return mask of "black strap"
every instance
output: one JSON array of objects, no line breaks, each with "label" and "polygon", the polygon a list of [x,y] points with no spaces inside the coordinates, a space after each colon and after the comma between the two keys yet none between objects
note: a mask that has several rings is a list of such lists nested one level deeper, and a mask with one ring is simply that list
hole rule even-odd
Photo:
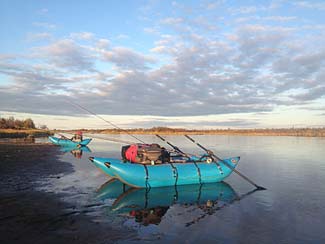
[{"label": "black strap", "polygon": [[173,175],[175,179],[175,187],[177,185],[178,177],[178,172],[177,168],[172,164],[174,163],[170,163],[171,166],[173,170]]},{"label": "black strap", "polygon": [[178,200],[178,191],[176,183],[174,186],[175,190],[174,199],[173,200],[173,204],[175,204]]},{"label": "black strap", "polygon": [[202,184],[201,181],[201,174],[200,169],[195,161],[193,162],[197,169],[198,174],[199,178],[199,183]]},{"label": "black strap", "polygon": [[146,188],[149,188],[150,190],[151,187],[148,181],[149,177],[148,170],[147,166],[144,164],[143,165],[145,169],[146,175],[146,179],[145,177],[146,183],[145,181]]},{"label": "black strap", "polygon": [[197,204],[200,204],[200,201],[202,189],[203,184],[200,184],[199,191],[197,199]]},{"label": "black strap", "polygon": [[148,207],[149,199],[149,193],[151,188],[146,188],[145,197],[145,203],[144,208],[147,208]]}]

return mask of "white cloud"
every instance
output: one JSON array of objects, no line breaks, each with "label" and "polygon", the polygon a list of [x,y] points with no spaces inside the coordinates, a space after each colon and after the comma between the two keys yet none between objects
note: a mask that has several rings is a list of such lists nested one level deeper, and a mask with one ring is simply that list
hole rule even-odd
[{"label": "white cloud", "polygon": [[86,40],[90,40],[94,38],[94,34],[89,32],[78,32],[76,33],[71,33],[70,36],[72,39]]},{"label": "white cloud", "polygon": [[120,34],[116,36],[116,39],[129,39],[130,37],[128,35],[124,34]]},{"label": "white cloud", "polygon": [[325,4],[324,2],[310,1],[300,1],[292,3],[297,6],[302,8],[306,8],[316,10],[321,10],[319,11],[325,10]]},{"label": "white cloud", "polygon": [[160,21],[162,24],[175,25],[182,23],[184,20],[184,19],[179,17],[177,18],[170,17],[163,19]]},{"label": "white cloud", "polygon": [[160,34],[160,33],[157,27],[156,28],[152,27],[146,27],[145,29],[144,27],[144,32],[152,34]]},{"label": "white cloud", "polygon": [[46,46],[38,47],[33,49],[35,57],[42,58],[47,60],[58,67],[64,69],[69,69],[73,71],[84,71],[93,69],[93,63],[92,56],[87,49],[79,45],[71,39],[63,39]]},{"label": "white cloud", "polygon": [[56,25],[54,24],[49,23],[45,22],[34,22],[33,25],[39,27],[44,28],[50,30],[52,30],[56,28]]},{"label": "white cloud", "polygon": [[206,9],[209,10],[214,10],[224,3],[226,1],[222,0],[218,0],[220,1],[215,1],[208,3],[207,2]]},{"label": "white cloud", "polygon": [[253,14],[257,12],[258,10],[259,9],[255,6],[245,6],[235,9],[230,9],[233,14]]},{"label": "white cloud", "polygon": [[104,38],[97,40],[96,44],[96,48],[97,47],[101,49],[105,49],[108,48],[109,44],[110,46],[110,41],[107,39],[102,39]]},{"label": "white cloud", "polygon": [[[78,97],[78,101],[96,113],[113,114],[172,116],[204,116],[209,114],[229,115],[235,113],[248,114],[273,111],[280,107],[288,108],[300,105],[307,106],[324,98],[325,52],[322,48],[325,36],[320,33],[323,28],[321,21],[317,25],[310,22],[301,20],[300,16],[284,16],[261,13],[272,6],[249,6],[233,9],[233,13],[243,15],[240,23],[236,15],[227,20],[228,11],[224,13],[225,19],[211,11],[207,14],[192,9],[191,15],[187,15],[188,7],[173,3],[175,10],[166,17],[161,15],[143,31],[156,34],[149,37],[153,44],[138,50],[131,44],[117,47],[113,40],[101,39],[89,32],[70,33],[69,38],[55,40],[48,45],[32,48],[32,55],[22,55],[0,56],[0,72],[14,82],[9,86],[1,86],[0,109],[8,111],[20,111],[65,114],[77,112],[73,109],[63,105],[63,110],[53,110],[54,102],[46,103],[47,99],[55,101],[62,99],[66,96]],[[260,121],[238,121],[224,119],[222,124],[233,125],[257,125]],[[213,125],[213,121],[204,121],[205,126]],[[165,120],[163,123],[177,125],[180,121],[169,123]],[[40,37],[46,37],[46,32],[40,32]],[[202,9],[206,9],[207,5],[200,5]],[[156,7],[151,4],[151,12]],[[132,42],[124,39],[123,43]],[[198,122],[193,120],[189,125]]]},{"label": "white cloud", "polygon": [[122,69],[139,70],[147,69],[147,64],[152,63],[156,62],[155,61],[152,57],[147,56],[137,52],[129,48],[121,47],[115,47],[110,50],[111,51],[106,51],[104,54],[104,59],[113,63],[118,67]]},{"label": "white cloud", "polygon": [[297,20],[296,19],[298,18],[295,16],[268,16],[261,19],[267,20],[274,21],[288,22],[287,21]]},{"label": "white cloud", "polygon": [[52,34],[51,34],[47,32],[41,32],[39,33],[28,33],[27,36],[27,41],[33,41],[46,40],[50,40],[52,38]]}]

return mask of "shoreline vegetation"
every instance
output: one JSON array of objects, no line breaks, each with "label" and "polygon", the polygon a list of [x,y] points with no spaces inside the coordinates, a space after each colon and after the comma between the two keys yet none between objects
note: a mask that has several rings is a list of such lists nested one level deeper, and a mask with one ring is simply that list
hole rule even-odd
[{"label": "shoreline vegetation", "polygon": [[29,138],[46,137],[54,134],[50,131],[49,130],[35,129],[0,129],[0,138]]},{"label": "shoreline vegetation", "polygon": [[[269,129],[223,129],[203,130],[193,129],[193,130],[177,128],[159,127],[155,127],[147,129],[140,128],[134,129],[127,129],[123,130],[119,129],[78,129],[85,133],[92,134],[132,134],[153,135],[157,134],[164,135],[183,135],[187,134],[192,135],[222,135],[245,136],[284,136],[307,137],[325,137],[325,128],[291,128]],[[52,135],[56,133],[64,133],[73,134],[78,130],[53,130],[31,129],[0,129],[0,138],[29,138],[46,137]]]},{"label": "shoreline vegetation", "polygon": [[22,120],[16,119],[12,116],[8,118],[0,118],[0,138],[21,138],[32,139],[36,137],[45,137],[51,135],[52,133],[47,127],[46,125],[41,125],[37,129],[34,122],[31,118],[29,118]]},{"label": "shoreline vegetation", "polygon": [[[154,127],[150,128],[119,129],[77,129],[87,133],[92,134],[96,133],[101,134],[145,134],[152,135],[156,134],[167,135],[183,135],[187,134],[194,135],[229,135],[252,136],[284,136],[307,137],[325,137],[325,127],[319,128],[275,128],[253,129],[196,129],[175,128],[163,127]],[[37,129],[33,121],[31,118],[23,120],[16,119],[12,116],[8,118],[0,118],[0,138],[21,138],[32,139],[38,137],[46,137],[60,132],[73,134],[78,130],[49,130],[46,125],[40,125]]]},{"label": "shoreline vegetation", "polygon": [[[154,128],[143,129],[145,128],[127,129],[124,130],[120,129],[78,129],[85,133],[94,134],[96,133],[101,134],[145,134],[152,135],[156,134],[167,135],[183,135],[187,134],[196,135],[231,135],[254,136],[285,136],[308,137],[325,137],[325,127],[321,128],[293,128],[263,129],[218,129],[202,130],[194,129],[192,130],[180,128],[158,127],[152,127]],[[71,133],[73,134],[75,130],[54,130],[53,133],[62,132]]]}]

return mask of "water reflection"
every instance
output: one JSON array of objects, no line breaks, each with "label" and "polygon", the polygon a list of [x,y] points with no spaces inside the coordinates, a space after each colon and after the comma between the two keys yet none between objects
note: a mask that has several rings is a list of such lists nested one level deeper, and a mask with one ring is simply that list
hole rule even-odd
[{"label": "water reflection", "polygon": [[125,184],[124,184],[118,180],[114,179],[111,179],[105,183],[99,188],[98,188],[96,192],[97,194],[97,198],[103,201],[107,200],[108,199],[113,199],[118,198],[118,196],[124,193],[128,190],[132,188],[131,187]]},{"label": "water reflection", "polygon": [[[209,136],[204,135],[195,137],[200,141],[204,142],[204,146],[212,149],[219,153],[221,157],[237,154],[242,156],[242,162],[238,166],[238,170],[248,175],[261,185],[266,186],[269,190],[245,195],[241,195],[253,188],[234,173],[226,180],[239,195],[239,199],[225,201],[223,206],[221,199],[216,205],[211,197],[206,203],[205,210],[199,208],[204,202],[195,203],[199,195],[197,191],[190,192],[194,202],[185,204],[180,202],[180,198],[183,193],[178,186],[178,202],[174,203],[172,197],[166,205],[161,201],[156,205],[152,204],[152,191],[148,193],[147,207],[145,207],[145,193],[142,189],[142,205],[138,205],[138,210],[147,209],[147,214],[151,215],[150,210],[160,218],[160,223],[144,226],[143,222],[135,222],[141,218],[131,216],[132,206],[118,210],[117,198],[130,189],[118,181],[109,183],[95,193],[99,186],[108,180],[106,175],[102,174],[88,159],[88,153],[84,153],[81,160],[73,157],[70,152],[60,156],[60,160],[72,163],[75,173],[63,175],[60,179],[54,178],[44,180],[46,191],[66,194],[63,200],[82,211],[86,210],[98,223],[109,222],[113,227],[122,231],[134,230],[137,234],[138,241],[126,235],[118,243],[142,243],[148,240],[156,240],[160,243],[263,243],[324,243],[325,235],[323,230],[325,222],[325,191],[323,185],[325,177],[325,138],[265,137],[219,136]],[[120,145],[94,139],[91,145],[92,154],[101,157],[120,157]],[[181,145],[183,150],[200,153],[200,149],[180,136],[166,136],[166,139],[176,145]],[[154,135],[140,135],[141,140],[160,143]],[[168,208],[161,218],[155,211],[154,207],[164,207]],[[123,140],[129,140],[128,135],[108,135]],[[135,200],[127,205],[136,205]],[[94,205],[99,207],[84,207]],[[201,190],[201,197],[205,192]],[[161,192],[160,199],[164,196]],[[165,212],[156,208],[157,211]],[[246,195],[248,197],[241,201]]]},{"label": "water reflection", "polygon": [[[185,223],[185,227],[196,223],[204,218],[205,216],[214,214],[217,211],[253,193],[254,191],[239,196],[233,188],[228,184],[224,182],[205,184],[175,186],[145,189],[132,188],[124,184],[117,180],[113,179],[101,186],[97,191],[97,198],[104,201],[113,203],[109,209],[113,214],[123,215],[137,223],[146,226],[150,224],[158,225],[162,221],[162,217],[166,214],[171,206],[176,205],[184,209],[191,207],[192,216],[193,218]],[[194,214],[195,210],[199,210]]]},{"label": "water reflection", "polygon": [[82,158],[83,152],[91,152],[90,148],[87,146],[83,146],[79,147],[75,146],[76,147],[61,147],[60,150],[66,153],[69,152],[75,157],[75,158],[80,159]]}]

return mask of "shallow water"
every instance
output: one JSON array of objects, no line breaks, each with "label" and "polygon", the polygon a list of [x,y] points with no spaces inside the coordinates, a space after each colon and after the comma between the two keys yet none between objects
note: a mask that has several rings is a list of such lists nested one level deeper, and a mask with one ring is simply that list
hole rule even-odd
[{"label": "shallow water", "polygon": [[[170,241],[174,243],[185,242],[189,243],[204,242],[251,243],[324,243],[325,239],[324,227],[325,223],[325,164],[325,138],[279,137],[227,136],[192,136],[199,142],[206,147],[213,150],[220,157],[242,156],[237,169],[249,177],[258,184],[267,187],[266,191],[251,192],[254,188],[234,173],[226,180],[226,184],[216,184],[160,188],[149,191],[143,190],[134,190],[116,181],[106,182],[110,179],[100,171],[88,160],[88,156],[115,157],[120,157],[120,144],[109,142],[105,140],[93,139],[89,146],[90,151],[77,152],[69,150],[61,157],[62,161],[70,162],[74,167],[75,173],[62,176],[58,179],[54,176],[52,181],[46,183],[42,190],[59,193],[65,193],[63,199],[79,209],[83,209],[98,222],[112,222],[118,229],[134,232],[132,239],[121,240],[120,242],[140,242],[153,240],[163,243]],[[165,136],[166,139],[187,152],[201,153],[201,149],[182,136]],[[153,135],[139,136],[143,141],[165,144]],[[106,135],[110,137],[132,141],[133,138],[126,135]],[[105,138],[104,134],[95,136]]]}]

